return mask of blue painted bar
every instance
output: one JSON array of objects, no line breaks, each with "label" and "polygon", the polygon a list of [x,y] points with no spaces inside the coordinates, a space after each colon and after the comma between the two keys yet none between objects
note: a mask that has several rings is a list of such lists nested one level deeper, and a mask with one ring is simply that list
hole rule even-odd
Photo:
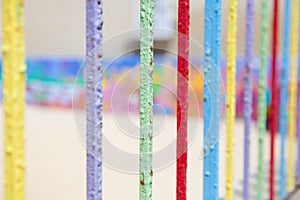
[{"label": "blue painted bar", "polygon": [[203,199],[215,200],[219,199],[218,177],[219,163],[219,145],[218,141],[219,137],[220,107],[220,76],[219,76],[221,61],[220,49],[221,41],[221,0],[205,0],[205,28],[204,45],[205,49],[204,72],[204,147],[204,163],[203,174],[204,178]]},{"label": "blue painted bar", "polygon": [[281,81],[280,108],[280,123],[279,128],[281,140],[281,149],[280,164],[279,195],[280,199],[284,199],[284,198],[286,194],[286,172],[285,151],[286,145],[285,145],[287,129],[287,116],[288,94],[288,77],[290,62],[290,31],[291,9],[291,0],[285,0],[284,17],[284,22],[283,45],[283,60],[281,70]]}]

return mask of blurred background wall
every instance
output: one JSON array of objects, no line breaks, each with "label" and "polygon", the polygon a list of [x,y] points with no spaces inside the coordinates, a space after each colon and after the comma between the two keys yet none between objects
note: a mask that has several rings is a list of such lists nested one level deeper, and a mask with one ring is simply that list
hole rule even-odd
[{"label": "blurred background wall", "polygon": [[[64,106],[71,107],[74,82],[85,57],[85,1],[79,0],[24,0],[25,4],[26,41],[27,61],[27,102],[31,104]],[[139,67],[139,55],[119,57],[131,49],[139,49],[138,30],[134,33],[131,31],[139,27],[139,0],[104,0],[103,10],[104,14],[104,61],[108,62],[108,58],[121,58],[110,65],[111,73],[105,73],[103,82],[105,100],[109,101],[114,87],[126,71]],[[237,58],[237,113],[242,113],[243,107],[243,81],[244,65],[243,60],[245,48],[246,10],[246,1],[238,1]],[[204,0],[191,0],[190,10],[191,16],[191,25],[190,30],[191,44],[190,48],[191,58],[200,60],[203,56],[203,49],[199,49],[198,44],[203,47],[204,35]],[[222,52],[223,60],[221,73],[224,81],[226,65],[227,39],[228,0],[222,0]],[[260,23],[260,0],[255,0],[254,31],[254,56],[259,57]],[[166,5],[172,16],[165,28],[177,29],[177,0],[157,0],[156,6]],[[166,41],[155,42],[155,47],[177,52],[177,35],[176,32]],[[196,75],[189,80],[197,91],[199,102],[202,102],[203,78],[200,74],[190,73]],[[254,108],[256,105],[258,82],[259,60],[253,62],[253,82]],[[78,105],[84,105],[84,77],[80,76],[75,84],[81,86],[77,88],[78,93],[74,98],[78,99]],[[162,64],[176,68],[176,56],[168,54],[169,58],[164,60],[167,56],[162,57]],[[168,79],[172,82],[174,78],[163,73],[163,68],[155,67],[158,81]],[[162,21],[166,18],[165,11],[159,10],[155,16]],[[138,83],[138,74],[132,73],[131,79],[137,87]],[[272,5],[270,5],[270,28],[271,30]],[[128,95],[128,91],[124,89],[120,95]],[[170,101],[166,100],[163,105],[169,105]],[[160,59],[154,59],[157,65]],[[174,104],[169,109],[174,111]],[[3,97],[0,91],[0,102]],[[162,90],[157,96],[164,94]],[[2,77],[0,72],[0,87]],[[279,43],[281,47],[281,34]],[[283,24],[280,23],[280,31]],[[176,88],[175,82],[172,87]],[[285,8],[281,5],[281,9]]]},{"label": "blurred background wall", "polygon": [[[26,24],[26,33],[27,55],[31,57],[42,56],[62,56],[83,57],[85,54],[85,1],[79,0],[25,0]],[[110,0],[104,2],[104,40],[114,36],[122,32],[130,30],[135,27],[134,14],[138,7],[138,0]],[[204,0],[191,0],[191,37],[200,44],[203,44],[204,34]],[[237,50],[239,56],[242,56],[244,53],[246,1],[239,1],[238,15]],[[223,0],[222,17],[222,55],[226,57],[226,45],[228,6],[228,0]],[[259,55],[259,50],[260,4],[260,0],[255,0],[255,36],[254,43],[255,55]],[[132,41],[132,37],[124,37],[124,41],[112,46],[112,47],[104,53],[108,56],[113,56],[116,49],[127,50],[128,42]],[[172,48],[176,48],[176,36],[167,43]],[[177,19],[176,7],[177,1],[174,1],[174,26],[176,29],[176,17]],[[192,48],[191,52],[195,53]],[[270,17],[273,15],[270,12]]]}]

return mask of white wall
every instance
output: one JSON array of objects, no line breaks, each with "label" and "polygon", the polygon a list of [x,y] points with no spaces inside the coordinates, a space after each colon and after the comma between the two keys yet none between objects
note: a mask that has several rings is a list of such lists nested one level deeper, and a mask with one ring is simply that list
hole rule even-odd
[{"label": "white wall", "polygon": [[[27,52],[28,56],[84,56],[85,52],[85,0],[25,0],[26,24],[26,36]],[[104,0],[104,40],[120,33],[134,28],[133,14],[134,8],[137,4],[138,0]],[[191,37],[201,44],[203,44],[204,20],[204,0],[191,0]],[[244,54],[244,47],[245,25],[246,1],[240,0],[238,12],[238,31],[237,36],[238,52],[239,56]],[[222,17],[222,54],[226,55],[227,16],[228,5],[228,1],[223,0]],[[260,1],[256,0],[255,9],[255,43],[254,47],[257,56],[258,54],[259,45],[260,7]],[[114,45],[106,51],[106,55],[114,56],[115,50],[125,50],[130,42],[130,38],[125,37],[124,40]],[[169,46],[176,48],[176,37],[170,42]]]}]

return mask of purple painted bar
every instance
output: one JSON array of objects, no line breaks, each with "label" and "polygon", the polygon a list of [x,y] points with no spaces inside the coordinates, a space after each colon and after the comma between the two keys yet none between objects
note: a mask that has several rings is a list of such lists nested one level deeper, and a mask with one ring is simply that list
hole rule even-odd
[{"label": "purple painted bar", "polygon": [[246,21],[247,19],[246,26],[247,31],[246,34],[246,55],[244,85],[245,83],[244,96],[244,122],[245,126],[244,147],[244,181],[243,194],[244,200],[248,200],[249,198],[249,167],[250,151],[249,153],[250,145],[250,129],[251,125],[252,107],[252,87],[250,70],[251,66],[252,59],[253,43],[253,18],[254,14],[253,0],[247,0],[247,16]]},{"label": "purple painted bar", "polygon": [[102,56],[103,58],[102,49],[102,27],[103,23],[102,14],[102,0],[87,0],[86,4],[86,70],[87,74],[86,79],[86,98],[87,132],[86,138],[87,158],[86,168],[87,178],[87,200],[102,200]]}]

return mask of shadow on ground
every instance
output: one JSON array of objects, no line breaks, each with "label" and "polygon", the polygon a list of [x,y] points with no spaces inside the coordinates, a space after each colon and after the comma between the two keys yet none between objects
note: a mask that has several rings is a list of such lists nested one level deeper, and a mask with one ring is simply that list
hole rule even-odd
[{"label": "shadow on ground", "polygon": [[286,199],[287,200],[299,200],[300,198],[300,186],[299,186],[291,193],[290,193]]}]

